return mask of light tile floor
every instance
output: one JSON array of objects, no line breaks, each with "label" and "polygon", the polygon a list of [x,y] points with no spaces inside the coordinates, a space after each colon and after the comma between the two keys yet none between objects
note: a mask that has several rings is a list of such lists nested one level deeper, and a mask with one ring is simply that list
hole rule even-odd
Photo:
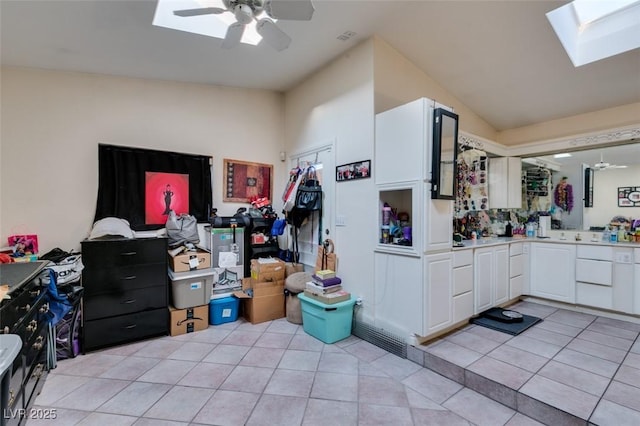
[{"label": "light tile floor", "polygon": [[[599,425],[640,425],[640,324],[567,310],[531,302],[521,302],[509,308],[525,314],[540,317],[544,320],[516,337],[472,324],[434,342],[413,349],[410,358],[478,392],[547,424],[585,424],[589,422]],[[430,397],[463,417],[464,411],[454,409],[450,399],[445,402]],[[424,361],[420,362],[420,355],[416,350],[424,351]],[[471,410],[472,403],[465,403],[466,408]]]},{"label": "light tile floor", "polygon": [[[539,423],[507,407],[409,360],[400,358],[354,336],[333,344],[326,344],[306,334],[302,328],[283,319],[255,325],[241,319],[235,322],[211,327],[204,331],[173,337],[168,336],[94,352],[59,362],[57,368],[51,371],[35,404],[35,408],[56,408],[56,420],[29,420],[27,425],[197,425],[470,425],[535,425]],[[613,405],[621,398],[633,399],[633,395],[625,393],[629,383],[620,382],[620,387],[608,391],[620,397],[610,399]],[[493,346],[486,338],[480,348],[487,353]],[[639,367],[640,358],[628,368]]]}]

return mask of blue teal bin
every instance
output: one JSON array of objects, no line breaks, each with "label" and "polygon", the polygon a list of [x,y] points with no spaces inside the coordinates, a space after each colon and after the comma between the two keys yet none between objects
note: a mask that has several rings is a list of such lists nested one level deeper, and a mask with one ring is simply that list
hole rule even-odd
[{"label": "blue teal bin", "polygon": [[356,299],[352,296],[349,300],[332,304],[326,304],[299,293],[298,298],[301,302],[303,328],[306,333],[328,344],[333,343],[351,336],[353,309]]},{"label": "blue teal bin", "polygon": [[238,298],[230,296],[218,299],[212,299],[209,304],[209,321],[211,325],[218,325],[236,321],[238,317],[239,305],[239,300]]}]

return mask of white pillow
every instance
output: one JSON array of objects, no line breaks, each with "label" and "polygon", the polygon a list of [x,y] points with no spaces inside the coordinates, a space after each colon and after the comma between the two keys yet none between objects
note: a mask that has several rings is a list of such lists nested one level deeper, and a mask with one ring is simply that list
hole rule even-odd
[{"label": "white pillow", "polygon": [[108,235],[113,235],[122,236],[126,238],[134,238],[134,234],[130,227],[129,222],[124,219],[112,217],[106,217],[95,222],[88,239],[93,239]]}]

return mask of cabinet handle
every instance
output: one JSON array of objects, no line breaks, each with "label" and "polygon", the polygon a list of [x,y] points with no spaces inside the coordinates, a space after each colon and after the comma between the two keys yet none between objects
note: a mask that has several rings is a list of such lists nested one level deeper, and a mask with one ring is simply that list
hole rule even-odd
[{"label": "cabinet handle", "polygon": [[130,251],[132,252],[127,252],[121,253],[121,256],[132,256],[137,254],[137,252],[135,251]]},{"label": "cabinet handle", "polygon": [[3,334],[9,334],[10,330],[8,326],[5,326],[3,329]]},{"label": "cabinet handle", "polygon": [[28,304],[23,307],[18,308],[18,310],[23,309],[27,311],[32,307]]},{"label": "cabinet handle", "polygon": [[42,349],[43,345],[41,342],[37,342],[32,345],[32,347],[33,349],[38,350]]},{"label": "cabinet handle", "polygon": [[29,325],[27,325],[26,329],[28,332],[32,332],[32,331],[36,330],[37,326],[37,321],[35,320],[31,320],[33,321],[30,321]]},{"label": "cabinet handle", "polygon": [[49,307],[48,303],[46,304],[44,304],[39,310],[40,313],[45,313],[49,311]]},{"label": "cabinet handle", "polygon": [[137,327],[137,324],[133,324],[131,325],[126,326],[123,328],[128,329],[133,329]]},{"label": "cabinet handle", "polygon": [[132,299],[122,302],[124,304],[131,304],[136,302],[136,299]]},{"label": "cabinet handle", "polygon": [[121,278],[123,280],[133,280],[137,278],[137,276],[135,275],[131,275],[133,276],[129,276]]},{"label": "cabinet handle", "polygon": [[15,395],[13,390],[12,388],[9,392],[8,406],[11,406],[15,400]]},{"label": "cabinet handle", "polygon": [[41,291],[39,290],[35,290],[37,291],[30,291],[29,294],[33,297],[37,297],[40,293]]}]

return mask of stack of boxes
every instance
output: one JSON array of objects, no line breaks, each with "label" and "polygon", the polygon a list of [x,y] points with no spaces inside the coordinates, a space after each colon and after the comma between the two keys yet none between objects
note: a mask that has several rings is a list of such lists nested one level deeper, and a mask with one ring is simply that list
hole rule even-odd
[{"label": "stack of boxes", "polygon": [[211,267],[211,257],[209,252],[200,249],[188,250],[184,247],[169,250],[169,277],[170,281],[172,306],[169,307],[170,327],[170,335],[174,336],[206,329],[209,324],[209,303],[212,292],[214,273]]},{"label": "stack of boxes", "polygon": [[254,324],[276,319],[281,318],[285,316],[285,298],[284,293],[285,263],[279,259],[271,258],[251,259],[251,278],[244,278],[242,284],[242,290],[234,292],[234,295],[242,300],[244,316],[247,320]]}]

